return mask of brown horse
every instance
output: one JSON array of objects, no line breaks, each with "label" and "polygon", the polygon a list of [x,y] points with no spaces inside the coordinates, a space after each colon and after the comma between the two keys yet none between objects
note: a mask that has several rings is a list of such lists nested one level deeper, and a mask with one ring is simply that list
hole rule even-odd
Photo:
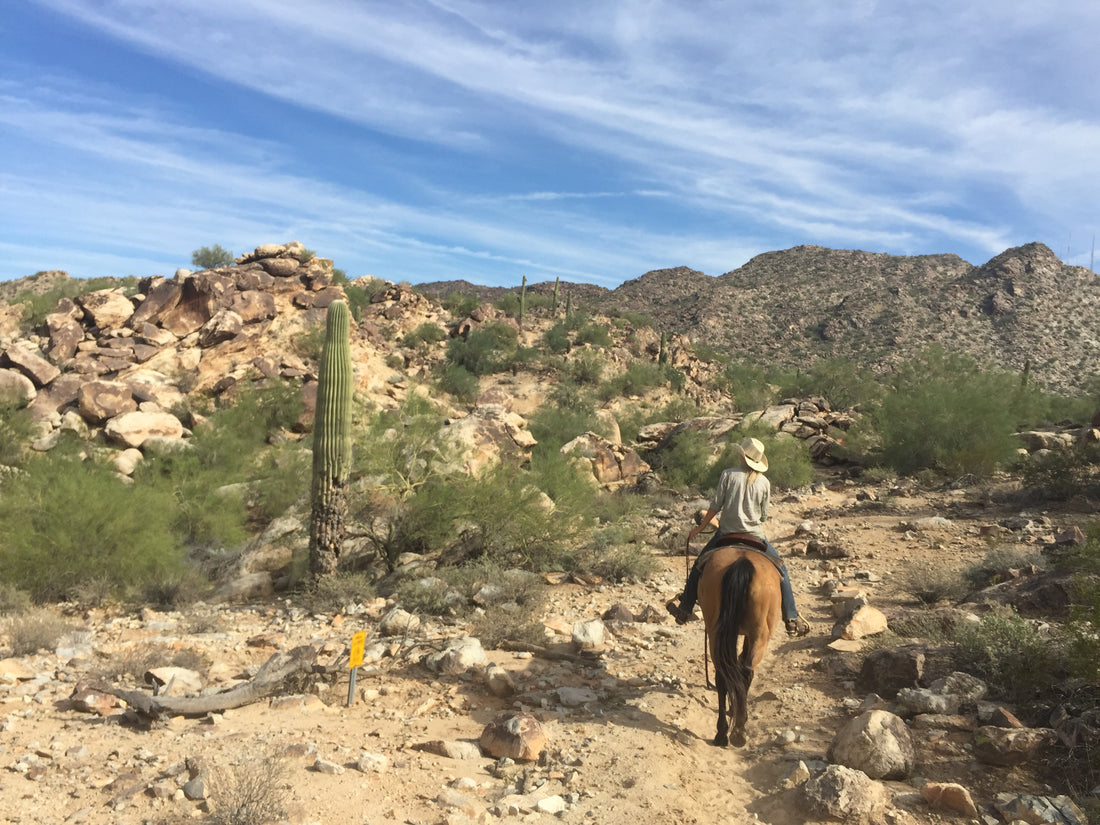
[{"label": "brown horse", "polygon": [[[706,564],[700,581],[699,596],[715,670],[719,709],[715,745],[723,747],[731,742],[738,748],[746,744],[744,728],[747,721],[747,697],[756,666],[763,657],[773,632],[781,618],[780,573],[774,564],[762,553],[736,546],[717,548]],[[739,654],[738,636],[745,637]],[[729,703],[728,718],[726,712],[727,698]]]}]

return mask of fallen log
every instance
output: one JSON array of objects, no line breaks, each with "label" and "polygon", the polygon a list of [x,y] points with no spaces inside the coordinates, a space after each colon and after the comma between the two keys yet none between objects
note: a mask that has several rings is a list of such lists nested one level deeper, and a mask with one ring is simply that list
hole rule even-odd
[{"label": "fallen log", "polygon": [[243,706],[268,696],[275,692],[293,675],[313,672],[317,651],[312,645],[302,645],[291,650],[276,653],[267,660],[252,679],[223,692],[202,696],[155,696],[139,690],[125,690],[103,683],[94,684],[94,689],[114,696],[124,701],[132,711],[150,721],[158,721],[165,717],[178,716],[200,716]]}]

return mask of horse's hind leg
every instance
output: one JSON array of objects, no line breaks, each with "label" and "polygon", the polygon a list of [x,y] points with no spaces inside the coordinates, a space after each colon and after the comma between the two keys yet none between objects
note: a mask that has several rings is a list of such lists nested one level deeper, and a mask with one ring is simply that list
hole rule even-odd
[{"label": "horse's hind leg", "polygon": [[712,741],[715,746],[724,747],[728,745],[729,741],[728,734],[727,699],[728,688],[726,681],[720,673],[716,672],[716,686],[718,694],[718,712],[716,738]]},{"label": "horse's hind leg", "polygon": [[747,741],[745,730],[747,723],[747,707],[748,691],[754,676],[754,668],[738,664],[743,677],[743,682],[736,687],[731,709],[731,714],[733,725],[729,735],[731,743],[736,747],[743,747]]}]

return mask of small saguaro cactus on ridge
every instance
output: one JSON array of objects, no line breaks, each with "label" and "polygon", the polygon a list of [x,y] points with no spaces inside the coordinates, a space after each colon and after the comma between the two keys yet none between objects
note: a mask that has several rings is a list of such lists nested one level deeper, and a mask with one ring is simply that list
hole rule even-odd
[{"label": "small saguaro cactus on ridge", "polygon": [[352,373],[349,334],[349,311],[346,302],[337,301],[328,306],[326,329],[320,364],[314,429],[309,558],[311,576],[316,579],[335,572],[345,531],[347,511],[346,488],[350,468],[351,432]]}]

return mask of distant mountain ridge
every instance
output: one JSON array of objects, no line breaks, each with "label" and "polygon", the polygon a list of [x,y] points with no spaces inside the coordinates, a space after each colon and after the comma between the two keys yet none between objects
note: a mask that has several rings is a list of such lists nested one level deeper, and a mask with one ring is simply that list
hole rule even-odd
[{"label": "distant mountain ridge", "polygon": [[[882,372],[934,343],[998,368],[1021,372],[1028,364],[1031,378],[1041,386],[1060,391],[1077,390],[1100,370],[1100,276],[1083,267],[1065,265],[1045,244],[1032,243],[1007,250],[978,267],[952,254],[905,256],[807,246],[760,254],[741,267],[716,277],[685,267],[652,270],[611,290],[587,284],[560,284],[561,295],[573,291],[574,300],[600,310],[627,309],[650,316],[659,329],[710,345],[748,363],[797,367],[822,358],[845,358]],[[463,291],[491,301],[517,288],[479,287],[464,281],[421,284],[416,289],[435,297]],[[535,293],[553,289],[553,282],[528,285]]]}]

